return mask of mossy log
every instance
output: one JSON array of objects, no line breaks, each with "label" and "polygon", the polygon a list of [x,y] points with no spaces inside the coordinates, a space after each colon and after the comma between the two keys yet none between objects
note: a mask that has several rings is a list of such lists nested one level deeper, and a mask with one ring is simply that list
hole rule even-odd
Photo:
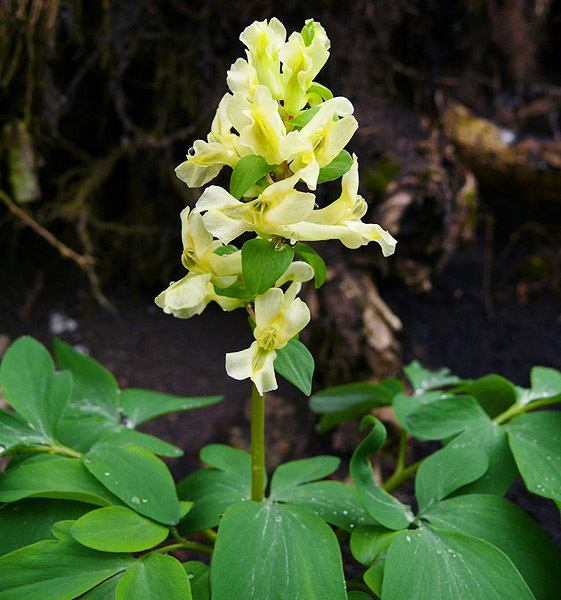
[{"label": "mossy log", "polygon": [[478,116],[465,106],[449,100],[443,113],[443,121],[445,132],[455,145],[463,162],[471,170],[482,186],[506,194],[512,195],[522,200],[537,201],[561,201],[561,142],[528,137],[518,140],[515,132],[498,126],[490,121]]}]

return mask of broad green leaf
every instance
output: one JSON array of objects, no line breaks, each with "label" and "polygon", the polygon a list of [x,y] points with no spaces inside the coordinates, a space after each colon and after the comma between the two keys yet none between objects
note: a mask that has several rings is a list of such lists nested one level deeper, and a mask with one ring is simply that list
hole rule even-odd
[{"label": "broad green leaf", "polygon": [[178,528],[181,534],[204,530],[216,526],[221,516],[231,504],[251,498],[251,455],[241,450],[222,445],[210,445],[201,450],[201,460],[214,468],[202,469],[194,472],[180,482],[177,486],[177,491],[180,499],[195,502],[193,508],[181,522]]},{"label": "broad green leaf", "polygon": [[277,244],[260,238],[256,238],[247,241],[243,244],[241,252],[242,260],[242,270],[244,282],[249,292],[256,295],[263,295],[283,275],[290,265],[294,256],[294,248],[288,244]]},{"label": "broad green leaf", "polygon": [[307,483],[327,477],[338,469],[340,463],[340,459],[332,456],[317,456],[310,458],[297,460],[282,464],[275,470],[271,482],[271,500],[278,500],[286,490]]},{"label": "broad green leaf", "polygon": [[51,530],[53,524],[66,519],[76,519],[95,507],[91,505],[79,502],[49,499],[27,499],[18,502],[6,504],[0,507],[0,556],[42,540],[52,539]]},{"label": "broad green leaf", "polygon": [[332,181],[337,179],[349,171],[353,161],[352,157],[346,150],[342,150],[328,165],[320,169],[317,183],[320,184],[328,181]]},{"label": "broad green leaf", "polygon": [[487,455],[484,451],[474,447],[460,448],[448,446],[431,455],[422,462],[418,470],[415,480],[415,492],[420,511],[424,511],[430,506],[439,502],[461,487],[468,484],[484,475],[488,468],[489,462]]},{"label": "broad green leaf", "polygon": [[392,401],[392,394],[388,387],[381,382],[377,384],[366,382],[342,385],[321,391],[311,396],[310,407],[312,411],[324,414],[319,423],[319,430],[324,433],[341,423],[364,415],[377,407],[390,405]]},{"label": "broad green leaf", "polygon": [[262,156],[254,155],[250,155],[242,158],[236,163],[231,176],[230,185],[230,194],[239,201],[245,193],[249,190],[251,186],[269,173],[274,171],[275,167],[268,164]]},{"label": "broad green leaf", "polygon": [[496,374],[490,374],[473,381],[464,383],[454,389],[454,393],[459,393],[474,397],[492,419],[503,412],[513,404],[516,400],[516,390],[514,385],[506,379]]},{"label": "broad green leaf", "polygon": [[81,544],[90,548],[106,552],[140,552],[154,547],[166,539],[169,533],[167,528],[144,517],[125,507],[113,506],[94,510],[79,518],[72,526],[71,535]]},{"label": "broad green leaf", "polygon": [[57,437],[62,444],[73,449],[83,453],[88,451],[100,438],[104,433],[118,431],[122,426],[116,421],[110,420],[105,417],[101,417],[90,415],[85,415],[79,418],[62,419],[59,423],[57,430]]},{"label": "broad green leaf", "polygon": [[13,452],[20,448],[32,446],[48,445],[51,443],[49,439],[32,428],[27,423],[21,416],[16,413],[10,413],[0,408],[0,456]]},{"label": "broad green leaf", "polygon": [[0,386],[3,390],[4,399],[31,424],[37,432],[47,438],[54,439],[57,424],[65,409],[70,397],[72,389],[72,375],[68,372],[54,373],[54,364],[48,351],[37,341],[30,337],[21,337],[9,347],[2,361],[0,369]]},{"label": "broad green leaf", "polygon": [[115,600],[192,600],[191,592],[188,577],[180,562],[176,559],[170,556],[158,554],[148,554],[127,570],[117,587]]},{"label": "broad green leaf", "polygon": [[448,499],[430,508],[423,516],[433,527],[463,533],[489,542],[507,555],[519,571],[534,594],[537,600],[558,600],[561,587],[561,556],[552,541],[538,525],[521,509],[504,498],[492,495],[467,495]]},{"label": "broad green leaf", "polygon": [[55,338],[54,349],[57,362],[60,369],[68,370],[72,373],[74,384],[71,398],[65,412],[65,417],[81,417],[85,415],[91,415],[102,416],[118,422],[117,400],[118,390],[117,381],[109,371],[94,359],[79,352],[70,345]]},{"label": "broad green leaf", "polygon": [[538,495],[557,500],[561,500],[561,412],[541,411],[528,414],[520,415],[507,425],[508,439],[516,463],[528,490]]},{"label": "broad green leaf", "polygon": [[362,421],[361,428],[373,424],[374,428],[355,450],[350,462],[350,471],[353,482],[370,515],[380,524],[388,528],[397,530],[406,528],[414,519],[411,509],[389,494],[374,480],[371,466],[369,460],[369,456],[379,451],[386,439],[386,431],[384,426],[379,420],[367,415]]},{"label": "broad green leaf", "polygon": [[320,107],[316,106],[306,110],[298,115],[292,119],[287,122],[296,130],[302,129],[313,117],[319,111]]},{"label": "broad green leaf", "polygon": [[108,579],[91,590],[84,595],[80,596],[80,600],[115,600],[116,589],[124,573],[124,571]]},{"label": "broad green leaf", "polygon": [[534,596],[509,558],[499,549],[485,541],[460,533],[423,527],[416,530],[401,531],[396,537],[387,552],[383,581],[382,596],[383,600],[402,600],[406,599],[425,600],[515,600],[535,600]]},{"label": "broad green leaf", "polygon": [[309,246],[300,242],[298,242],[294,247],[295,252],[298,257],[312,267],[314,271],[314,275],[315,287],[316,289],[320,287],[325,283],[326,277],[326,267],[325,263],[319,254]]},{"label": "broad green leaf", "polygon": [[561,402],[561,372],[551,368],[541,367],[536,366],[531,371],[531,389],[516,388],[518,402],[524,405],[529,404],[538,400],[543,400],[547,399],[554,400],[559,399]]},{"label": "broad green leaf", "polygon": [[456,385],[462,383],[462,380],[456,376],[450,374],[449,368],[442,368],[437,371],[431,371],[423,368],[417,360],[415,360],[403,369],[412,386],[416,394],[435,389]]},{"label": "broad green leaf", "polygon": [[270,500],[303,506],[327,522],[350,531],[358,524],[369,524],[373,522],[357,492],[353,487],[336,481],[314,481],[328,476],[337,469],[340,461],[337,457],[320,456],[312,458],[293,461],[279,466],[272,477]]},{"label": "broad green leaf", "polygon": [[220,246],[213,251],[216,254],[220,256],[232,254],[238,251],[238,248],[232,244],[228,245]]},{"label": "broad green leaf", "polygon": [[180,509],[172,476],[164,463],[148,451],[135,446],[108,441],[99,443],[92,447],[88,453],[82,456],[82,462],[94,477],[135,511],[156,521],[169,525],[175,525],[179,521]]},{"label": "broad green leaf", "polygon": [[189,561],[182,564],[189,580],[193,600],[210,600],[210,569],[208,565],[198,561]]},{"label": "broad green leaf", "polygon": [[294,385],[306,395],[311,393],[313,373],[315,364],[312,354],[309,351],[301,342],[293,338],[282,348],[276,350],[276,358],[274,362],[274,368],[277,373]]},{"label": "broad green leaf", "polygon": [[99,441],[102,442],[109,442],[121,444],[131,444],[143,448],[148,451],[159,456],[174,457],[178,457],[183,455],[183,451],[179,448],[164,441],[154,436],[137,431],[120,425],[117,430],[104,432]]},{"label": "broad green leaf", "polygon": [[224,396],[192,397],[181,397],[169,394],[141,389],[130,388],[122,390],[119,399],[119,404],[123,413],[128,420],[127,426],[135,428],[139,425],[157,417],[170,413],[194,409],[208,406],[220,402]]},{"label": "broad green leaf", "polygon": [[67,540],[72,538],[71,531],[73,524],[77,521],[73,520],[62,520],[53,524],[51,528],[51,532],[54,537],[61,541]]},{"label": "broad green leaf", "polygon": [[23,498],[34,497],[53,498],[79,501],[102,506],[121,504],[119,499],[93,477],[78,459],[52,455],[39,455],[31,457],[20,463],[7,469],[5,473],[0,477],[0,502],[14,502]]},{"label": "broad green leaf", "polygon": [[214,289],[217,295],[227,297],[240,299],[246,302],[252,301],[255,297],[255,295],[250,293],[245,285],[239,281],[238,281],[227,288],[220,288],[214,285]]},{"label": "broad green leaf", "polygon": [[360,525],[376,524],[376,522],[368,512],[356,489],[349,485],[336,481],[319,481],[286,489],[275,496],[275,500],[292,505],[302,506],[329,523],[350,532],[356,527]]},{"label": "broad green leaf", "polygon": [[73,600],[103,581],[127,569],[135,562],[129,555],[102,553],[84,547],[71,540],[66,541],[42,541],[13,552],[0,558],[0,600]]},{"label": "broad green leaf", "polygon": [[469,396],[449,396],[421,406],[409,414],[406,419],[406,430],[415,437],[422,440],[446,439],[467,429],[471,423],[488,420],[488,416],[475,399]]},{"label": "broad green leaf", "polygon": [[222,518],[214,551],[211,574],[212,600],[230,600],[237,598],[248,600],[285,600],[289,598],[305,598],[309,600],[347,600],[339,545],[331,528],[323,521],[303,508],[270,503],[242,502],[230,507]]},{"label": "broad green leaf", "polygon": [[518,471],[508,444],[508,440],[505,428],[496,424],[486,416],[485,419],[471,422],[468,429],[452,440],[446,447],[459,449],[476,448],[482,450],[488,455],[489,465],[484,475],[475,481],[462,487],[457,493],[470,494],[474,493],[504,495],[512,485],[518,475]]},{"label": "broad green leaf", "polygon": [[409,426],[407,419],[408,416],[423,406],[452,396],[450,394],[439,391],[430,391],[410,396],[400,391],[393,396],[392,405],[396,418],[401,426],[407,431]]}]

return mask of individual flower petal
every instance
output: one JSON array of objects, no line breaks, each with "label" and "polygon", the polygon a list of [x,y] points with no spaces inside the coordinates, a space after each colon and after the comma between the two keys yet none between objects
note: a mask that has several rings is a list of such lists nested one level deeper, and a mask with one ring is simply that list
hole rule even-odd
[{"label": "individual flower petal", "polygon": [[249,101],[253,100],[255,90],[259,82],[255,68],[244,59],[240,57],[230,68],[230,69],[227,73],[227,84],[232,93],[242,93]]},{"label": "individual flower petal", "polygon": [[248,349],[236,352],[226,354],[226,370],[229,376],[235,379],[240,380],[250,378],[254,383],[260,395],[262,395],[266,392],[278,389],[274,368],[274,361],[276,357],[276,351],[267,352],[254,341]]},{"label": "individual flower petal", "polygon": [[201,187],[216,177],[225,164],[233,167],[239,159],[238,155],[220,143],[216,142],[206,142],[202,140],[196,140],[193,145],[192,152],[188,155],[187,160],[179,165],[175,170],[177,177],[183,181],[190,187]]},{"label": "individual flower petal", "polygon": [[203,274],[197,275],[189,274],[177,282],[172,282],[168,288],[156,297],[155,301],[156,305],[163,309],[165,313],[173,315],[180,318],[188,318],[196,314],[200,314],[204,309],[208,303],[206,300],[207,288],[211,278],[211,274]]},{"label": "individual flower petal", "polygon": [[280,287],[289,281],[304,282],[311,280],[314,276],[314,269],[308,264],[302,261],[293,261],[283,275],[279,279],[275,284],[276,287]]}]

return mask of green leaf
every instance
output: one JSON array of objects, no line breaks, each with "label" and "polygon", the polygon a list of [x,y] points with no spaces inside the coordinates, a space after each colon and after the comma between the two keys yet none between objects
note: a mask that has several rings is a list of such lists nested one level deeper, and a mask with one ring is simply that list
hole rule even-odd
[{"label": "green leaf", "polygon": [[65,417],[73,417],[80,418],[86,415],[102,416],[114,421],[118,422],[117,400],[118,386],[116,379],[106,368],[92,358],[79,352],[69,344],[55,338],[54,349],[57,362],[60,369],[68,370],[72,373],[74,384],[71,398],[65,412]]},{"label": "green leaf", "polygon": [[356,590],[348,593],[348,600],[371,600],[371,596],[361,591],[356,591]]},{"label": "green leaf", "polygon": [[476,448],[482,450],[487,454],[489,461],[488,469],[483,476],[472,483],[462,487],[457,493],[466,494],[471,494],[475,493],[504,495],[512,485],[519,474],[509,446],[505,428],[494,423],[486,415],[485,419],[471,422],[467,430],[452,440],[446,447],[459,449]]},{"label": "green leaf", "polygon": [[536,523],[518,507],[504,498],[490,495],[467,495],[448,499],[430,508],[424,515],[431,525],[443,529],[464,533],[490,543],[506,554],[515,565],[538,600],[558,600],[561,587],[561,556],[552,541]]},{"label": "green leaf", "polygon": [[321,391],[313,395],[310,400],[310,407],[312,411],[319,413],[325,413],[319,424],[319,430],[324,433],[341,423],[364,415],[377,407],[390,405],[392,401],[392,394],[388,387],[381,382],[377,384],[365,382],[341,385]]},{"label": "green leaf", "polygon": [[428,405],[439,400],[451,397],[451,394],[439,391],[429,391],[410,396],[400,391],[393,396],[392,404],[396,418],[401,426],[407,431],[409,427],[407,418],[411,414],[423,406]]},{"label": "green leaf", "polygon": [[302,38],[306,46],[310,46],[313,40],[315,32],[313,20],[308,20],[301,31]]},{"label": "green leaf", "polygon": [[121,425],[117,430],[104,432],[99,441],[104,443],[105,441],[120,444],[131,444],[143,448],[148,451],[159,456],[174,457],[179,457],[183,455],[183,450],[160,439],[154,436],[133,430]]},{"label": "green leaf", "polygon": [[204,530],[216,526],[219,522],[221,516],[231,504],[251,498],[251,457],[248,453],[238,449],[223,445],[210,445],[203,448],[201,452],[201,460],[214,468],[198,470],[188,476],[177,485],[177,491],[180,499],[195,502],[194,506],[180,524],[178,528],[181,534]]},{"label": "green leaf", "polygon": [[551,368],[541,367],[534,367],[531,371],[531,389],[516,388],[519,403],[526,405],[536,401],[548,399],[552,400],[561,399],[561,372]]},{"label": "green leaf", "polygon": [[269,173],[274,171],[275,167],[268,164],[262,156],[254,155],[249,155],[240,159],[235,166],[232,173],[230,183],[230,194],[235,198],[240,200],[244,194],[248,191],[251,186]]},{"label": "green leaf", "polygon": [[446,387],[462,383],[462,380],[456,376],[450,374],[449,368],[442,368],[437,371],[430,371],[423,368],[419,362],[416,360],[404,367],[404,371],[414,389],[415,393],[419,393],[434,389]]},{"label": "green leaf", "polygon": [[350,461],[350,471],[353,482],[368,511],[375,521],[390,529],[405,529],[414,519],[411,509],[386,492],[374,479],[368,456],[379,451],[386,439],[387,434],[384,425],[374,417],[365,416],[361,424],[361,429],[368,425],[375,425],[372,430],[356,449]]},{"label": "green leaf", "polygon": [[86,503],[49,499],[29,499],[0,506],[0,556],[42,540],[52,539],[51,528],[55,523],[67,519],[76,519],[95,507]]},{"label": "green leaf", "polygon": [[135,511],[156,521],[169,525],[175,525],[179,521],[180,509],[172,476],[164,463],[148,451],[135,446],[115,443],[108,441],[98,443],[86,454],[82,456],[82,461],[91,474],[114,494]]},{"label": "green leaf", "polygon": [[84,595],[80,596],[80,600],[115,600],[116,589],[124,573],[124,571],[108,579],[94,588]]},{"label": "green leaf", "polygon": [[416,530],[402,531],[395,538],[388,551],[385,566],[382,593],[383,600],[401,600],[412,598],[416,600],[503,600],[507,599],[526,600],[535,600],[534,596],[508,557],[496,547],[482,540],[460,533],[422,527]]},{"label": "green leaf", "polygon": [[513,404],[516,400],[516,390],[514,385],[506,379],[496,374],[490,374],[471,382],[467,382],[454,389],[454,392],[468,395],[474,397],[492,419],[503,412]]},{"label": "green leaf", "polygon": [[489,460],[485,452],[475,447],[461,448],[448,446],[431,455],[422,462],[418,470],[415,480],[415,491],[420,511],[424,511],[430,506],[439,502],[461,487],[478,479],[485,474],[488,468]]},{"label": "green leaf", "polygon": [[276,244],[259,238],[246,241],[243,245],[241,250],[242,262],[242,271],[245,284],[250,293],[256,295],[263,295],[281,277],[291,264],[294,256],[294,248],[287,244]]},{"label": "green leaf", "polygon": [[346,150],[342,150],[328,165],[320,169],[317,183],[320,184],[328,181],[332,181],[337,179],[349,171],[352,165],[353,160],[350,154]]},{"label": "green leaf", "polygon": [[242,502],[230,507],[222,518],[214,551],[211,574],[212,600],[230,600],[237,598],[248,600],[285,600],[289,598],[305,598],[309,600],[347,600],[339,545],[331,528],[323,521],[303,508],[270,503]]},{"label": "green leaf", "polygon": [[314,361],[313,357],[307,348],[299,341],[293,338],[282,348],[276,350],[277,357],[274,362],[274,368],[277,373],[294,385],[305,394],[309,395],[311,392],[314,367]]},{"label": "green leaf", "polygon": [[235,246],[230,244],[228,245],[220,246],[213,251],[216,254],[220,256],[232,254],[238,251],[238,248]]},{"label": "green leaf", "polygon": [[14,502],[23,498],[34,497],[54,498],[79,501],[102,506],[121,504],[120,500],[94,478],[81,463],[78,459],[52,455],[39,455],[31,457],[20,463],[9,468],[0,478],[0,502]]},{"label": "green leaf", "polygon": [[72,375],[68,372],[54,373],[54,364],[49,353],[41,344],[31,337],[21,337],[9,347],[3,359],[0,369],[0,385],[3,390],[4,399],[29,422],[38,433],[47,438],[54,438],[57,424],[68,403],[72,389]]},{"label": "green leaf", "polygon": [[309,246],[300,242],[298,242],[294,247],[295,252],[300,259],[310,265],[314,271],[314,275],[315,287],[316,289],[320,287],[325,283],[326,277],[326,267],[325,263],[319,254]]},{"label": "green leaf", "polygon": [[350,532],[357,526],[377,523],[367,511],[363,501],[354,487],[337,481],[318,481],[295,487],[286,489],[276,496],[276,500],[292,505],[302,506],[328,523]]},{"label": "green leaf", "polygon": [[62,520],[53,524],[51,528],[52,537],[53,536],[59,540],[66,540],[71,539],[71,531],[73,524],[77,521],[73,520]]},{"label": "green leaf", "polygon": [[303,128],[313,117],[319,111],[320,107],[316,106],[309,109],[301,113],[289,121],[288,121],[295,131]]},{"label": "green leaf", "polygon": [[528,490],[538,495],[557,500],[561,500],[561,412],[541,411],[535,413],[520,415],[507,425],[508,439],[516,463]]},{"label": "green leaf", "polygon": [[10,413],[0,408],[0,456],[14,452],[21,448],[32,446],[48,445],[51,443],[49,439],[39,433],[28,425],[24,419],[16,413]]},{"label": "green leaf", "polygon": [[191,397],[181,397],[169,394],[141,389],[133,388],[122,390],[119,399],[119,404],[123,413],[129,420],[128,426],[134,428],[143,423],[155,418],[169,413],[195,409],[215,404],[222,400],[224,396]]},{"label": "green leaf", "polygon": [[214,289],[217,295],[227,297],[240,299],[248,302],[252,301],[255,297],[255,295],[250,293],[245,285],[239,281],[238,281],[233,284],[227,288],[220,288],[214,285]]},{"label": "green leaf", "polygon": [[271,482],[271,492],[270,496],[272,500],[278,500],[286,490],[297,486],[324,478],[336,471],[340,463],[340,459],[332,456],[317,456],[315,457],[293,461],[280,465],[274,472]]},{"label": "green leaf", "polygon": [[400,532],[379,526],[364,526],[356,529],[351,535],[350,542],[350,546],[353,557],[359,562],[364,565],[370,565],[375,562],[379,555],[386,552],[395,537]]},{"label": "green leaf", "polygon": [[107,579],[125,570],[134,563],[134,559],[128,555],[102,553],[86,548],[71,540],[66,541],[42,541],[13,552],[0,558],[0,600],[72,600]]},{"label": "green leaf", "polygon": [[148,554],[127,570],[116,589],[116,600],[192,600],[191,592],[188,577],[180,562],[171,556],[156,554]]},{"label": "green leaf", "polygon": [[488,420],[488,417],[475,399],[469,396],[449,396],[424,405],[420,406],[406,417],[406,430],[418,439],[425,440],[445,439],[467,429],[471,423]]},{"label": "green leaf", "polygon": [[107,552],[140,552],[154,547],[166,539],[169,533],[168,528],[149,520],[126,507],[112,506],[94,510],[79,518],[72,526],[71,534],[80,544],[96,550]]},{"label": "green leaf", "polygon": [[189,561],[182,564],[190,583],[191,591],[194,600],[210,600],[210,569],[208,565],[198,561]]}]

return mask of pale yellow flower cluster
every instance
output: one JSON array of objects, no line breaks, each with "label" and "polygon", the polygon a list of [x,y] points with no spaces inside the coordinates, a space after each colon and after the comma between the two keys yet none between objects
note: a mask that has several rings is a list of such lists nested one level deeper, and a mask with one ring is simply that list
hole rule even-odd
[{"label": "pale yellow flower cluster", "polygon": [[[255,340],[249,349],[226,355],[226,370],[235,379],[251,378],[261,393],[277,388],[274,369],[276,350],[282,349],[310,320],[309,310],[303,301],[296,297],[302,282],[313,278],[313,269],[305,263],[292,263],[281,278],[266,292],[253,298],[241,293],[221,294],[227,288],[244,287],[241,251],[228,244],[247,231],[267,240],[315,241],[337,239],[351,249],[376,241],[386,257],[394,252],[396,240],[378,225],[361,222],[368,205],[358,193],[358,160],[343,151],[358,127],[351,101],[342,97],[333,97],[329,90],[314,81],[329,56],[330,43],[322,25],[309,19],[303,30],[287,36],[284,26],[274,18],[269,21],[254,22],[239,37],[246,47],[246,58],[239,58],[228,71],[227,82],[229,89],[220,102],[207,139],[195,141],[186,161],[177,167],[176,174],[190,187],[201,187],[211,181],[226,165],[234,169],[243,158],[252,157],[265,162],[266,177],[254,179],[236,197],[221,187],[209,186],[201,195],[193,211],[186,208],[182,213],[183,263],[189,273],[157,297],[156,302],[165,312],[184,318],[201,313],[210,301],[215,301],[225,310],[232,310],[255,300]],[[338,170],[331,179],[342,176],[341,196],[326,207],[318,209],[314,192],[324,169],[337,164]],[[280,287],[291,281],[286,292]]]}]

